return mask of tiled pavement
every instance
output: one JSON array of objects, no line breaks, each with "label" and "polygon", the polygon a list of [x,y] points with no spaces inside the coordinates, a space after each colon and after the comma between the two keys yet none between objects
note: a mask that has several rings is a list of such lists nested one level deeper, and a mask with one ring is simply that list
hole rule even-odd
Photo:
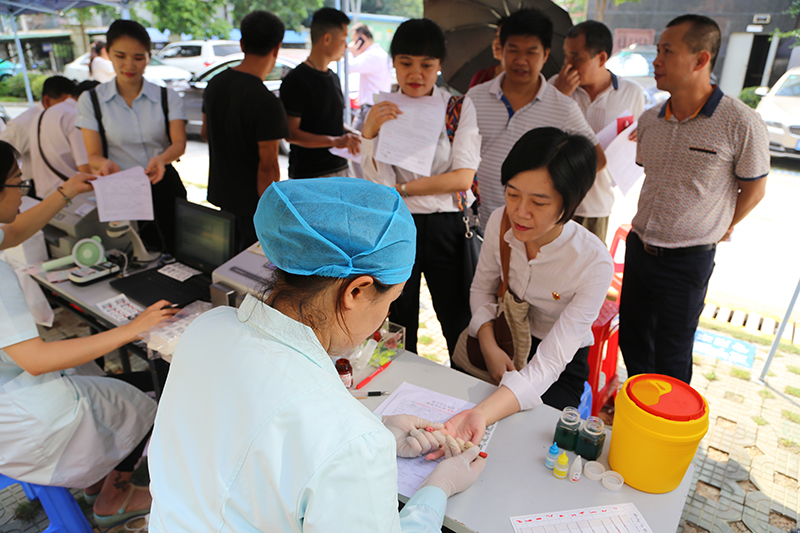
[{"label": "tiled pavement", "polygon": [[[710,427],[694,459],[695,473],[678,530],[690,533],[782,533],[796,527],[800,510],[800,398],[787,393],[800,394],[800,350],[778,353],[771,366],[767,380],[772,389],[754,382],[750,377],[757,377],[762,370],[767,348],[760,345],[753,369],[747,371],[717,360],[696,358],[692,385],[707,398],[710,408]],[[0,492],[0,533],[37,533],[43,531],[49,522],[41,511],[31,523],[13,519],[16,506],[26,498],[17,485]],[[447,360],[447,351],[427,290],[423,289],[420,318],[420,354],[443,363]],[[70,315],[61,312],[56,318],[59,325],[44,333],[46,337],[53,339],[89,333]],[[109,356],[106,367],[116,367],[115,358]],[[620,357],[620,380],[624,379],[625,369]],[[136,366],[144,363],[133,358],[132,363]],[[121,526],[112,531],[125,531]]]}]

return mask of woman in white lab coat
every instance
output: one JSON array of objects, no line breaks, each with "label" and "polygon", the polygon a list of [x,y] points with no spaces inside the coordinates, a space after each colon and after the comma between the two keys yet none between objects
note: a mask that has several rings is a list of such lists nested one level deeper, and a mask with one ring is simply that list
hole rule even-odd
[{"label": "woman in white lab coat", "polygon": [[424,428],[432,423],[409,415],[376,417],[348,392],[329,357],[353,348],[381,326],[391,302],[398,297],[413,268],[416,242],[413,219],[398,193],[387,187],[354,178],[318,178],[273,183],[261,197],[254,221],[261,247],[278,270],[270,292],[260,297],[248,295],[238,309],[219,307],[195,319],[179,341],[162,398],[148,454],[153,504],[149,527],[151,532],[207,531],[291,533],[310,532],[385,533],[441,531],[447,497],[471,486],[485,464],[476,447],[440,463],[398,515],[396,455],[412,457],[438,448],[438,439]]},{"label": "woman in white lab coat", "polygon": [[[152,399],[129,384],[112,378],[65,375],[63,371],[87,363],[136,339],[144,331],[156,325],[176,311],[162,309],[168,302],[162,301],[148,308],[129,324],[88,337],[46,343],[40,338],[32,316],[27,307],[16,273],[6,262],[0,262],[0,473],[17,480],[36,484],[86,488],[87,499],[93,501],[97,522],[103,527],[148,511],[150,499],[149,490],[128,483],[135,465],[142,453],[153,424],[156,406]],[[76,195],[91,190],[91,176],[80,174],[73,176],[42,202],[19,215],[21,200],[31,182],[23,182],[18,164],[19,154],[10,144],[0,141],[0,225],[0,251],[18,245],[38,231]]]}]

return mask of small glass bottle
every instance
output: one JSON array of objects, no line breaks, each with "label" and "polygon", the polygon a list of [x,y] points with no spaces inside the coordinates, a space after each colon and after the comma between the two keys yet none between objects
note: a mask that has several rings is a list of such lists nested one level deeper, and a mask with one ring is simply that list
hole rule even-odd
[{"label": "small glass bottle", "polygon": [[558,459],[555,463],[553,471],[553,474],[556,478],[563,479],[567,477],[568,469],[568,458],[565,452],[562,452]]},{"label": "small glass bottle", "polygon": [[563,410],[555,431],[554,440],[560,449],[568,451],[574,451],[581,423],[581,419],[579,411],[573,407],[566,407]]},{"label": "small glass bottle", "polygon": [[589,417],[584,424],[579,433],[574,452],[589,461],[594,461],[600,456],[603,450],[606,435],[603,421],[597,417]]},{"label": "small glass bottle", "polygon": [[353,370],[351,365],[348,359],[344,358],[339,358],[335,364],[336,369],[344,385],[348,389],[352,388],[353,383]]},{"label": "small glass bottle", "polygon": [[549,449],[546,455],[545,462],[545,466],[549,469],[553,469],[555,462],[558,458],[560,450],[555,442]]}]

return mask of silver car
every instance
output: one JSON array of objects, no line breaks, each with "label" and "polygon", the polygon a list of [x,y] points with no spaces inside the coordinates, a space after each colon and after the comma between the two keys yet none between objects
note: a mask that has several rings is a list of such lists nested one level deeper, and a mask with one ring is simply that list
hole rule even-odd
[{"label": "silver car", "polygon": [[[200,72],[189,80],[173,84],[172,86],[184,100],[184,105],[188,120],[186,133],[199,135],[202,127],[202,114],[203,92],[212,78],[226,69],[240,64],[245,54],[239,53],[230,55]],[[263,84],[278,97],[282,79],[299,63],[284,56],[278,55],[274,69],[267,76]],[[288,144],[285,140],[281,140],[280,147],[283,152],[288,154]]]},{"label": "silver car", "polygon": [[786,72],[771,89],[764,87],[759,88],[755,93],[763,96],[756,109],[767,125],[770,142],[770,152],[772,156],[800,159],[800,67],[794,67]]},{"label": "silver car", "polygon": [[655,45],[634,44],[618,51],[610,57],[606,64],[607,68],[616,75],[636,82],[643,87],[645,98],[645,110],[666,101],[669,97],[669,93],[658,89],[655,82],[653,62],[657,55],[657,49]]}]

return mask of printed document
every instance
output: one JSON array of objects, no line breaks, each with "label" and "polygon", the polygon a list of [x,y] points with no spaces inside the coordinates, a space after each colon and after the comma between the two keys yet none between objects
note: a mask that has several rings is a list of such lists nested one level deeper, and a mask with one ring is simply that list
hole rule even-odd
[{"label": "printed document", "polygon": [[135,167],[108,176],[100,177],[91,182],[96,196],[99,221],[104,222],[123,220],[154,220],[153,207],[150,182],[142,167]]},{"label": "printed document", "polygon": [[637,143],[628,139],[631,132],[638,126],[638,122],[634,122],[624,130],[610,143],[605,151],[607,162],[607,168],[615,185],[618,186],[623,195],[627,194],[638,180],[644,175],[644,169],[636,164]]},{"label": "printed document", "polygon": [[619,117],[613,120],[605,127],[601,131],[596,134],[601,148],[605,151],[610,144],[621,132],[627,128],[634,122],[634,118],[631,112],[626,109]]},{"label": "printed document", "polygon": [[[455,398],[404,382],[375,410],[376,414],[385,415],[408,414],[418,416],[433,422],[445,422],[455,414],[475,406],[473,403]],[[398,493],[409,498],[417,491],[424,480],[444,458],[434,461],[427,461],[423,455],[415,458],[397,458],[398,466]],[[484,452],[497,424],[493,424],[487,428],[484,437],[478,446]]]},{"label": "printed document", "polygon": [[395,103],[403,113],[397,119],[387,121],[381,126],[379,138],[375,155],[375,159],[384,163],[397,166],[422,176],[430,176],[438,140],[443,130],[446,110],[445,105],[441,98],[432,96],[411,97],[398,93],[389,93],[381,92],[379,95],[380,101],[390,101]]},{"label": "printed document", "polygon": [[565,511],[541,513],[510,518],[514,533],[544,533],[553,532],[586,533],[608,532],[625,533],[652,533],[651,529],[640,512],[633,503],[622,503]]}]

